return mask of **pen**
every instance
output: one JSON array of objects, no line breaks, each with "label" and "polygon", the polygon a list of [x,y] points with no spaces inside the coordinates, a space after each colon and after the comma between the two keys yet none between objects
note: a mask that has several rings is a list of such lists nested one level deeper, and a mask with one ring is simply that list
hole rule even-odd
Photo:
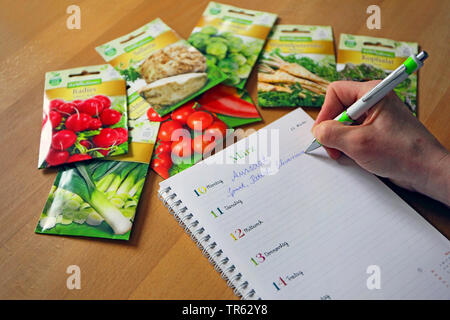
[{"label": "pen", "polygon": [[[409,57],[396,69],[377,85],[334,119],[348,125],[350,125],[384,97],[400,83],[413,73],[423,66],[423,62],[428,56],[427,52],[423,51],[416,55],[418,56],[413,55]],[[320,142],[315,139],[313,141],[305,151],[306,154],[320,147],[321,146]]]}]

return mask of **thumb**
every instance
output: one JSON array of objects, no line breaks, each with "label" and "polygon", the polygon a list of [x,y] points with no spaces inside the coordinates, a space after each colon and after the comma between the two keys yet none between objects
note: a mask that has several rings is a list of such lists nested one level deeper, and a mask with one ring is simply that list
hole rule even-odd
[{"label": "thumb", "polygon": [[[350,141],[349,136],[353,128],[342,123],[338,121],[332,120],[326,120],[328,121],[323,121],[316,125],[312,127],[312,132],[314,136],[323,146],[331,148],[336,149],[345,153],[348,149],[350,145]],[[334,159],[340,156],[333,151],[330,155]],[[335,158],[332,154],[337,155]]]}]

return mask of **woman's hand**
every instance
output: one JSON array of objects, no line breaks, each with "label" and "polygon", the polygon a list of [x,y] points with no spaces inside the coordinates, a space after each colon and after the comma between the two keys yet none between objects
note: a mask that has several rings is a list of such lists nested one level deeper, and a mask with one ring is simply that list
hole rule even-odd
[{"label": "woman's hand", "polygon": [[405,188],[423,193],[450,206],[450,158],[449,153],[438,141],[412,114],[393,91],[368,111],[366,115],[357,120],[357,125],[347,126],[333,119],[376,85],[379,81],[360,82],[344,81],[338,81],[330,84],[328,88],[324,103],[312,129],[314,136],[326,149],[331,158],[337,159],[343,152],[366,170],[379,176],[388,178],[396,184]]}]

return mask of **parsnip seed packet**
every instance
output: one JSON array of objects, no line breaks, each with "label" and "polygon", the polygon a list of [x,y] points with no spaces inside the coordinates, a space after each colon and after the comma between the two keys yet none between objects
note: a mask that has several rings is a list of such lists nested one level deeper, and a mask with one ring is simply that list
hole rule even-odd
[{"label": "parsnip seed packet", "polygon": [[96,48],[97,52],[124,77],[130,87],[128,91],[129,107],[130,112],[143,107],[142,101],[146,101],[158,114],[162,116],[170,112],[203,92],[225,80],[226,76],[216,66],[207,64],[205,56],[183,39],[173,30],[158,18],[142,27]]},{"label": "parsnip seed packet", "polygon": [[256,61],[263,47],[265,41],[277,18],[275,14],[245,9],[240,8],[215,2],[210,2],[193,31],[188,40],[192,45],[206,55],[207,64],[211,66],[216,66],[228,76],[227,80],[223,83],[240,88],[243,88]]},{"label": "parsnip seed packet", "polygon": [[320,107],[323,103],[328,84],[338,79],[334,49],[334,44],[332,28],[328,26],[284,25],[276,25],[273,29],[265,46],[260,60],[258,64],[258,105],[265,107]]},{"label": "parsnip seed packet", "polygon": [[104,160],[93,160],[73,165],[65,165],[58,173],[35,230],[36,233],[48,234],[82,236],[128,240],[130,235],[135,215],[148,171],[159,127],[159,122],[150,122],[147,117],[147,109],[140,113],[135,111],[132,118],[129,122],[130,135],[125,137],[129,144],[129,152],[125,155],[115,157]]},{"label": "parsnip seed packet", "polygon": [[[337,70],[342,80],[366,81],[384,78],[406,60],[410,55],[418,53],[418,44],[413,42],[406,42],[396,41],[389,39],[347,34],[341,34],[338,48],[337,59]],[[413,113],[416,114],[417,108],[417,74],[414,73],[396,87],[394,90],[397,94]]]},{"label": "parsnip seed packet", "polygon": [[43,108],[43,121],[42,125],[38,167],[43,168],[108,156],[121,155],[128,152],[128,142],[124,137],[128,135],[127,114],[126,84],[117,71],[107,64],[102,65],[81,67],[57,71],[47,72],[45,76],[45,86]]}]

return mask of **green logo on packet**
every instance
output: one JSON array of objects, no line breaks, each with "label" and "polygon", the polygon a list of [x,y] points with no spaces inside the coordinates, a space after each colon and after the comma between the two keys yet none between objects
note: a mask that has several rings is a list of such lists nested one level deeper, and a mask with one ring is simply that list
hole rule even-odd
[{"label": "green logo on packet", "polygon": [[214,7],[216,8],[211,8],[210,10],[210,14],[215,15],[219,14],[221,11],[222,10],[218,7]]},{"label": "green logo on packet", "polygon": [[345,46],[352,48],[356,46],[356,44],[357,44],[355,40],[345,40],[344,45],[345,43]]},{"label": "green logo on packet", "polygon": [[53,86],[59,85],[61,82],[63,80],[59,77],[55,78],[53,78],[49,80],[49,84]]}]

